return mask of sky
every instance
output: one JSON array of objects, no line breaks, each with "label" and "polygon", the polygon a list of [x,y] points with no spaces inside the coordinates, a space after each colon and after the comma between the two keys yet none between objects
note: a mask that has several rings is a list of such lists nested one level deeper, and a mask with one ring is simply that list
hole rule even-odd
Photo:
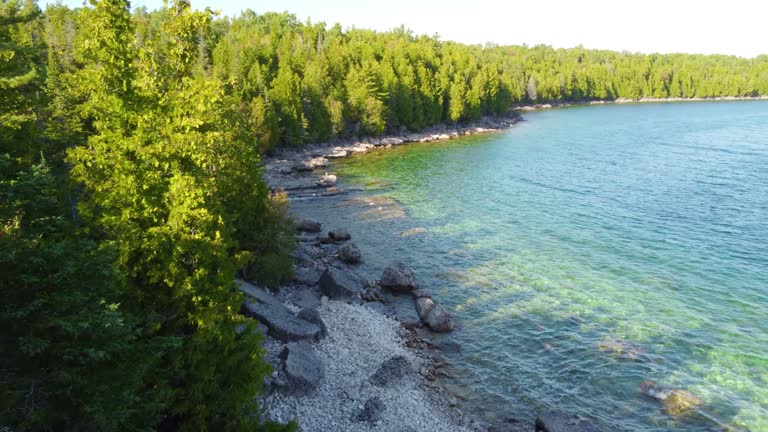
[{"label": "sky", "polygon": [[[232,17],[248,7],[257,13],[289,11],[303,21],[310,18],[313,23],[324,22],[330,26],[339,22],[343,28],[356,27],[385,31],[403,25],[417,34],[439,35],[441,40],[451,40],[471,44],[495,43],[500,45],[543,44],[565,48],[580,45],[589,48],[637,52],[726,54],[750,57],[768,53],[768,0],[691,1],[687,0],[510,0],[503,1],[479,0],[389,0],[372,2],[361,0],[191,0],[194,8],[210,7]],[[162,0],[133,0],[131,5],[154,9],[162,6]],[[62,0],[70,7],[82,6],[83,0]]]}]

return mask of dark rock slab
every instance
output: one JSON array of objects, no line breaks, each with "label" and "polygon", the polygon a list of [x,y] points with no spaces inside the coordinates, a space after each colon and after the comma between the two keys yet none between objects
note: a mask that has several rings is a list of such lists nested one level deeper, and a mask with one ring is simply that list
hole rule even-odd
[{"label": "dark rock slab", "polygon": [[432,298],[432,295],[430,291],[426,289],[417,289],[413,291],[412,290],[411,294],[415,299],[424,298]]},{"label": "dark rock slab", "polygon": [[390,290],[398,292],[410,292],[417,288],[417,284],[414,273],[408,266],[401,262],[397,261],[389,264],[384,270],[380,282],[381,286]]},{"label": "dark rock slab", "polygon": [[535,420],[535,432],[599,432],[599,429],[597,428],[587,420],[575,415],[568,414],[563,412],[555,411],[551,411],[540,414]]},{"label": "dark rock slab", "polygon": [[324,369],[321,361],[310,345],[304,342],[292,342],[287,344],[280,355],[282,370],[285,376],[285,382],[281,384],[281,391],[287,394],[296,395],[306,395],[310,394],[316,390],[324,376]]},{"label": "dark rock slab", "polygon": [[362,257],[361,251],[358,246],[353,243],[348,243],[339,249],[338,254],[339,259],[343,262],[349,264],[355,264],[360,262]]},{"label": "dark rock slab", "polygon": [[261,303],[254,301],[247,301],[244,306],[243,310],[245,315],[257,319],[269,328],[269,336],[287,342],[305,340],[316,340],[322,330],[317,325],[296,317],[284,306],[277,307],[270,304]]},{"label": "dark rock slab", "polygon": [[382,387],[394,382],[398,381],[411,372],[412,370],[411,366],[408,360],[403,356],[398,355],[386,360],[370,378],[371,383],[376,386]]},{"label": "dark rock slab", "polygon": [[296,223],[296,227],[297,231],[301,231],[305,232],[316,233],[320,232],[322,228],[320,223],[316,221],[308,219],[303,219]]},{"label": "dark rock slab", "polygon": [[346,271],[329,266],[325,270],[322,274],[318,282],[322,293],[330,299],[350,299],[359,293],[362,289],[361,284],[353,275]]},{"label": "dark rock slab", "polygon": [[316,325],[320,328],[320,332],[318,335],[318,340],[327,337],[327,328],[319,313],[316,309],[312,308],[304,308],[297,314],[297,318],[302,319],[308,322],[312,323]]},{"label": "dark rock slab", "polygon": [[383,413],[387,408],[381,399],[377,397],[372,397],[365,402],[363,409],[358,409],[353,413],[352,420],[356,422],[362,422],[375,423],[381,421],[383,418]]},{"label": "dark rock slab", "polygon": [[261,288],[247,282],[240,280],[234,280],[241,292],[243,292],[247,296],[254,299],[260,303],[269,304],[276,307],[285,307],[282,303],[272,295]]},{"label": "dark rock slab", "polygon": [[416,300],[416,309],[423,322],[432,330],[436,332],[450,332],[453,328],[453,321],[451,315],[446,312],[444,308],[430,298],[420,298]]}]

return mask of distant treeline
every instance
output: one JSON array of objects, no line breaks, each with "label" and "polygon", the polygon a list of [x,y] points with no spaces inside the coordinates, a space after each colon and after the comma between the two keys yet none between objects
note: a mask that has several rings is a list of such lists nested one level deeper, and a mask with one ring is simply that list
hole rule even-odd
[{"label": "distant treeline", "polygon": [[[238,96],[250,112],[262,149],[277,145],[294,145],[341,136],[415,130],[432,124],[472,120],[487,114],[502,114],[515,104],[537,102],[683,97],[755,96],[768,94],[768,56],[746,59],[732,56],[672,54],[636,54],[578,48],[556,50],[547,46],[484,46],[444,42],[435,37],[417,36],[403,28],[382,32],[299,22],[293,15],[272,13],[260,15],[247,11],[235,19],[217,19],[206,36],[212,73],[226,83],[229,91]],[[135,18],[146,35],[151,35],[157,12],[136,11]]]}]

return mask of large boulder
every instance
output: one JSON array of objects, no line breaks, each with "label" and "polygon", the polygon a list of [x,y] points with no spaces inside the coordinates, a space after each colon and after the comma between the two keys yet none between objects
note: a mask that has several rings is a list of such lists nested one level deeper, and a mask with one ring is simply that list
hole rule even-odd
[{"label": "large boulder", "polygon": [[380,282],[382,287],[398,292],[409,292],[417,288],[417,284],[415,276],[412,270],[408,266],[403,263],[398,261],[389,264],[384,270]]},{"label": "large boulder", "polygon": [[339,228],[328,232],[328,236],[331,240],[336,241],[346,241],[351,239],[351,235],[347,230],[343,228]]},{"label": "large boulder", "polygon": [[298,231],[316,233],[321,231],[321,224],[316,221],[308,219],[304,219],[295,224]]},{"label": "large boulder", "polygon": [[370,382],[375,386],[382,387],[394,382],[398,381],[412,371],[411,366],[408,360],[403,356],[399,355],[390,358],[384,362],[370,378]]},{"label": "large boulder", "polygon": [[423,297],[416,300],[416,309],[423,322],[432,330],[436,332],[450,332],[453,328],[453,321],[451,316],[446,312],[444,308],[430,298]]},{"label": "large boulder", "polygon": [[322,293],[330,299],[349,299],[358,294],[361,290],[361,284],[356,278],[346,271],[329,266],[323,272],[318,282]]},{"label": "large boulder", "polygon": [[327,337],[327,328],[319,313],[316,309],[310,308],[304,308],[297,314],[297,318],[299,318],[316,325],[320,328],[320,332],[318,335],[318,340]]},{"label": "large boulder", "polygon": [[535,432],[600,432],[595,426],[588,421],[578,416],[573,415],[557,411],[551,411],[540,414],[535,420]]},{"label": "large boulder", "polygon": [[362,255],[360,249],[353,243],[348,243],[339,249],[338,254],[339,259],[343,262],[349,264],[355,264],[361,261]]},{"label": "large boulder", "polygon": [[255,301],[246,301],[243,310],[244,315],[257,319],[269,328],[269,336],[286,342],[306,340],[317,340],[321,331],[317,325],[296,317],[284,306],[275,306],[271,304],[260,303]]},{"label": "large boulder", "polygon": [[363,408],[357,410],[353,413],[352,420],[356,422],[361,422],[376,423],[382,420],[383,416],[382,414],[386,409],[386,407],[381,399],[377,397],[372,397],[366,401]]},{"label": "large boulder", "polygon": [[311,394],[319,385],[324,376],[324,369],[321,361],[309,344],[302,342],[293,342],[287,344],[280,355],[282,370],[285,376],[285,381],[281,386],[281,390],[285,393],[298,396]]}]

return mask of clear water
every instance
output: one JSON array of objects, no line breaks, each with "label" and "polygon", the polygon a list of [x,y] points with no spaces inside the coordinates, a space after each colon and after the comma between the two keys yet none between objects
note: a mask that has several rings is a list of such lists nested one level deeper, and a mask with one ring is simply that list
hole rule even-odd
[{"label": "clear water", "polygon": [[[525,114],[527,121],[502,134],[473,137],[442,144],[412,145],[348,159],[335,166],[348,186],[361,186],[363,191],[334,204],[356,209],[337,220],[330,214],[331,223],[348,225],[362,249],[381,251],[366,257],[366,269],[373,273],[394,256],[412,264],[420,280],[456,316],[462,327],[448,337],[461,345],[461,354],[453,357],[451,384],[474,413],[491,418],[515,417],[526,421],[548,407],[587,416],[606,430],[735,430],[768,431],[768,102],[740,102],[618,105],[580,107]],[[639,383],[650,379],[667,388],[686,389],[702,401],[689,414],[675,417],[664,412],[660,403],[639,393]],[[601,346],[614,340],[622,352]],[[407,229],[426,228],[410,236]]]}]

